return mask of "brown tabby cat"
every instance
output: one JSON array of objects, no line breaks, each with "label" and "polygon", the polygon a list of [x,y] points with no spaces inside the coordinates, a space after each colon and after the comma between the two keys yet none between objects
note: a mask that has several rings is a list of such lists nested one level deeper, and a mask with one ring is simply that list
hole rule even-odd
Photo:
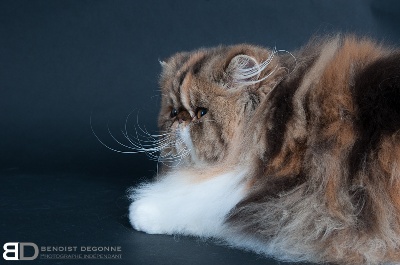
[{"label": "brown tabby cat", "polygon": [[341,264],[371,264],[400,263],[400,52],[369,40],[352,36],[316,38],[303,48],[293,53],[248,45],[221,46],[215,48],[179,53],[162,63],[163,69],[161,78],[162,102],[159,118],[160,135],[153,136],[155,146],[139,146],[136,151],[160,151],[158,159],[166,165],[154,182],[143,184],[133,189],[129,217],[134,228],[149,233],[184,234],[221,239],[229,245],[291,261],[331,262]]}]

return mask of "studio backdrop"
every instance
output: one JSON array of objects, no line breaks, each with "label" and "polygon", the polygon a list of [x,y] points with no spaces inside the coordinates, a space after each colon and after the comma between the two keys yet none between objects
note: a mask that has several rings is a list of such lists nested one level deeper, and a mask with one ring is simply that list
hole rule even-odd
[{"label": "studio backdrop", "polygon": [[[143,154],[122,154],[128,150],[122,144],[129,145],[126,135],[134,136],[139,132],[157,133],[157,117],[160,105],[159,77],[161,70],[160,62],[179,51],[188,51],[204,47],[245,43],[291,51],[303,46],[312,36],[328,34],[349,33],[370,37],[390,45],[400,44],[400,2],[385,0],[328,1],[262,0],[233,1],[223,0],[182,1],[84,0],[49,1],[34,0],[0,0],[0,237],[0,246],[12,242],[20,244],[10,245],[8,249],[25,248],[25,257],[38,256],[30,263],[35,264],[56,264],[277,264],[275,260],[194,238],[143,234],[130,227],[127,216],[128,207],[127,190],[139,182],[151,179],[157,173],[157,163]],[[62,254],[91,254],[95,256],[77,256],[75,260]],[[21,242],[33,243],[24,246]]]}]

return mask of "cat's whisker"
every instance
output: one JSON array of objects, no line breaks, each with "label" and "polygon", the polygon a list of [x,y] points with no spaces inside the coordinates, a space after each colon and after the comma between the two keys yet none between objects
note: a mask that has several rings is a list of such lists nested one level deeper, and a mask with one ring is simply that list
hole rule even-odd
[{"label": "cat's whisker", "polygon": [[100,143],[101,144],[108,149],[115,152],[119,153],[130,154],[134,154],[141,153],[141,151],[136,151],[138,150],[132,151],[122,151],[112,148],[105,144],[95,132],[92,126],[92,124],[90,124],[91,128],[93,134]]},{"label": "cat's whisker", "polygon": [[170,164],[172,163],[172,164],[174,163],[181,160],[181,157],[169,157],[171,158],[163,159],[165,158],[161,159],[155,159],[159,162],[169,167],[173,167],[175,166]]},{"label": "cat's whisker", "polygon": [[171,168],[175,168],[180,166],[183,160],[187,155],[186,154],[184,155],[180,155],[182,156],[175,157],[169,161],[167,162],[172,163],[173,163],[172,165],[168,164],[164,164]]},{"label": "cat's whisker", "polygon": [[247,62],[243,62],[239,65],[238,70],[239,68],[238,74],[239,75],[235,77],[239,80],[245,80],[251,78],[260,74],[270,63],[274,57],[274,56],[277,52],[275,47],[274,49],[269,56],[265,61],[258,65],[258,64],[252,67],[248,68],[246,68],[246,66]]},{"label": "cat's whisker", "polygon": [[181,157],[179,162],[177,166],[181,164],[184,159],[185,158],[189,156],[191,151],[190,149],[186,150],[185,152]]},{"label": "cat's whisker", "polygon": [[[142,148],[139,138],[137,136],[139,146],[134,143],[131,139],[128,134],[127,123],[128,125],[129,118],[132,113],[132,112],[128,114],[125,120],[123,135],[129,142],[132,146],[137,147],[138,147],[140,146],[141,150]],[[137,131],[135,127],[136,136],[137,135]]]},{"label": "cat's whisker", "polygon": [[168,153],[162,154],[160,154],[160,157],[165,158],[165,157],[169,157],[173,156],[172,148]]},{"label": "cat's whisker", "polygon": [[180,156],[182,155],[185,154],[185,148],[181,149],[177,152],[177,154],[175,155]]},{"label": "cat's whisker", "polygon": [[[291,52],[284,50],[277,50],[275,46],[269,56],[265,61],[258,65],[249,68],[245,68],[246,62],[242,62],[239,66],[240,71],[234,76],[235,80],[238,80],[237,83],[243,85],[249,85],[256,84],[270,77],[278,70],[282,69],[286,70],[288,75],[292,73],[296,69],[297,65],[297,60],[295,56]],[[289,54],[295,61],[295,66],[291,70],[286,67],[278,67],[278,65],[265,76],[263,78],[251,81],[248,80],[258,75],[270,64],[275,56],[278,52],[284,52]]]},{"label": "cat's whisker", "polygon": [[[166,147],[169,144],[165,145],[164,142],[164,138],[158,139],[153,138],[155,137],[148,138],[148,140],[139,139],[141,135],[140,135],[135,127],[136,138],[141,147],[141,148],[146,149],[149,151],[156,151],[158,152]],[[140,126],[139,129],[141,129]]]},{"label": "cat's whisker", "polygon": [[[141,140],[140,140],[138,136],[136,138],[138,142],[136,143],[134,143],[132,139],[124,132],[122,132],[122,133],[126,140],[130,141],[129,142],[132,146],[132,147],[137,149],[138,150],[143,150],[145,153],[146,149],[148,151],[152,151],[150,150],[154,148],[145,148],[145,145],[143,145]],[[148,147],[153,147],[152,145]]]},{"label": "cat's whisker", "polygon": [[135,151],[123,151],[115,149],[109,146],[103,142],[99,136],[95,133],[92,123],[92,118],[90,115],[90,124],[91,130],[96,139],[105,147],[110,150],[119,153],[129,154],[133,154],[142,153],[140,152],[142,151],[133,149]]},{"label": "cat's whisker", "polygon": [[[138,124],[137,128],[139,128],[140,132],[135,127],[136,139],[139,144],[134,146],[138,148],[142,151],[145,152],[148,157],[153,160],[164,164],[178,162],[178,164],[181,163],[182,159],[188,156],[189,153],[185,145],[183,140],[179,138],[175,140],[174,139],[171,134],[166,132],[161,134],[156,135],[152,135],[148,132],[146,128],[143,128]],[[177,152],[173,153],[173,148],[180,145],[184,146]],[[123,136],[129,138],[131,143],[133,142],[127,134],[127,129]],[[164,150],[168,148],[172,149],[166,153],[162,153],[163,149]],[[147,138],[144,141],[141,137]],[[139,133],[142,132],[143,134]]]},{"label": "cat's whisker", "polygon": [[122,134],[126,140],[130,143],[131,146],[126,145],[117,140],[109,130],[110,137],[111,136],[112,137],[114,141],[115,141],[122,146],[130,149],[137,150],[145,150],[149,151],[153,150],[158,151],[157,148],[158,145],[156,141],[152,141],[142,140],[141,141],[139,137],[136,137],[136,139],[138,143],[135,143],[129,135],[128,135],[123,131],[122,130]]},{"label": "cat's whisker", "polygon": [[256,81],[254,81],[254,84],[262,81],[268,78],[275,73],[275,72],[278,68],[278,65],[276,65],[272,71],[271,69],[271,73],[270,71],[267,75],[260,79]]},{"label": "cat's whisker", "polygon": [[[157,143],[158,140],[155,138],[159,138],[163,136],[161,135],[151,135],[151,134],[147,132],[147,129],[143,129],[139,124],[137,115],[137,126],[144,135],[140,134],[136,128],[135,126],[135,135],[136,135],[135,139],[136,139],[138,143],[136,144],[132,141],[131,137],[129,137],[127,126],[128,121],[131,114],[131,112],[127,117],[125,123],[124,132],[124,136],[135,148],[139,148],[144,150],[145,151],[159,151],[159,148],[157,148],[158,144]],[[149,143],[151,144],[146,144]]]},{"label": "cat's whisker", "polygon": [[133,143],[133,142],[132,138],[127,135],[123,133],[124,137],[129,139],[130,142],[134,144],[131,145],[136,148],[151,147],[151,148],[155,148],[159,146],[164,146],[165,144],[163,143],[167,141],[166,139],[150,140],[146,140],[140,139],[139,135],[134,138],[139,142],[140,142],[140,147],[137,144]]},{"label": "cat's whisker", "polygon": [[134,149],[138,149],[134,146],[129,146],[125,144],[122,143],[116,139],[116,138],[112,133],[108,125],[107,126],[108,132],[109,134],[115,142],[116,142],[120,145],[126,148],[136,150]]},{"label": "cat's whisker", "polygon": [[[257,64],[252,67],[248,68],[246,66],[248,62],[248,61],[239,62],[237,69],[237,70],[233,76],[233,79],[237,81],[234,82],[238,85],[249,85],[256,84],[264,80],[270,76],[276,69],[272,70],[268,75],[260,79],[258,79],[258,77],[266,68],[272,61],[274,57],[278,52],[275,47],[269,55],[267,59],[260,64]],[[254,77],[257,77],[257,80],[250,80]]]},{"label": "cat's whisker", "polygon": [[144,137],[151,138],[149,139],[156,140],[154,139],[160,136],[155,135],[151,135],[144,126],[144,130],[140,125],[138,121],[137,122],[137,126],[144,135]]},{"label": "cat's whisker", "polygon": [[282,68],[286,68],[288,71],[289,76],[296,68],[298,64],[297,59],[290,51],[284,50],[278,50],[278,52],[282,52],[287,53],[294,59],[295,63],[295,65],[291,71],[288,68],[284,67],[280,67]]}]

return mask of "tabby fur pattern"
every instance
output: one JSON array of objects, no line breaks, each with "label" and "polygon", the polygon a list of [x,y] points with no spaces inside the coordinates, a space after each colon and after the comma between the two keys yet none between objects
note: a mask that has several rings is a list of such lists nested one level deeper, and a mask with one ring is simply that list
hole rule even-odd
[{"label": "tabby fur pattern", "polygon": [[179,53],[161,63],[163,68],[160,83],[162,97],[159,118],[160,140],[156,143],[161,146],[159,160],[165,165],[154,181],[142,184],[132,189],[129,218],[134,228],[149,233],[180,234],[220,239],[227,244],[286,261],[330,262],[337,264],[400,264],[400,51],[371,40],[350,35],[339,35],[313,39],[304,47],[292,53],[245,44],[219,47]]}]

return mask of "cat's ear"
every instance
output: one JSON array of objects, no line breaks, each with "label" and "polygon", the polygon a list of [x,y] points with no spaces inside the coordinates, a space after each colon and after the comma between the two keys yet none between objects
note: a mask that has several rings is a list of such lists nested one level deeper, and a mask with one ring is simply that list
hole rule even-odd
[{"label": "cat's ear", "polygon": [[259,64],[255,58],[248,55],[243,54],[239,54],[232,58],[225,72],[227,77],[227,82],[228,88],[232,88],[239,87],[256,83],[259,77],[262,70]]}]

